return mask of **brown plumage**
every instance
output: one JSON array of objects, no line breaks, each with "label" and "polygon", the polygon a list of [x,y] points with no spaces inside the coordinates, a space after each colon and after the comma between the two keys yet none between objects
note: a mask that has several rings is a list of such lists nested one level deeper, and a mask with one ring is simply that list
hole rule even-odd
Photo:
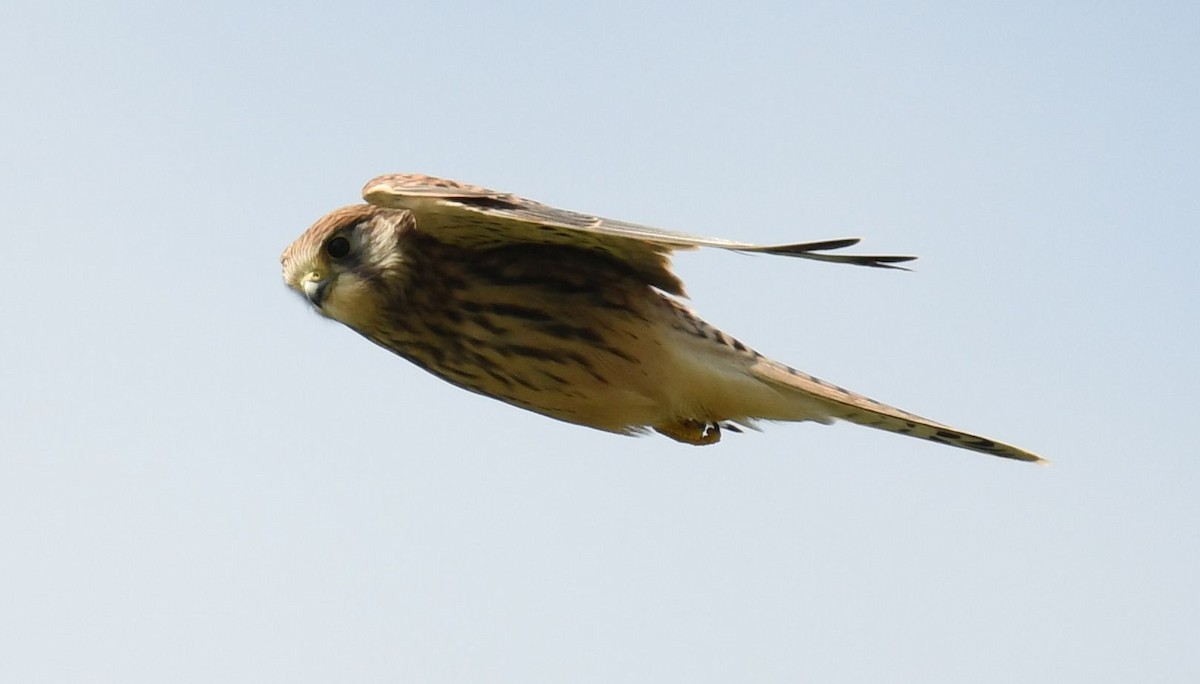
[{"label": "brown plumage", "polygon": [[710,444],[720,440],[721,430],[754,425],[757,420],[830,422],[839,419],[1011,459],[1041,461],[1031,452],[951,428],[854,393],[772,361],[699,319],[682,303],[683,285],[668,265],[671,251],[705,246],[891,269],[914,257],[829,254],[859,241],[851,239],[769,246],[698,237],[561,210],[505,193],[420,175],[390,175],[372,180],[362,191],[368,203],[345,207],[324,216],[287,248],[282,257],[285,280],[324,314],[455,385],[564,421],[618,433],[635,434],[651,429],[688,444]]}]

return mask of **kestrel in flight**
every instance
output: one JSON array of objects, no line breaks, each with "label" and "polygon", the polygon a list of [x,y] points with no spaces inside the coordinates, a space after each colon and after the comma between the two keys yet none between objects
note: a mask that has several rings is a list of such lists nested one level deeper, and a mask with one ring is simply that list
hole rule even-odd
[{"label": "kestrel in flight", "polygon": [[288,286],[305,296],[318,311],[452,384],[560,420],[620,434],[638,434],[653,430],[686,444],[715,444],[724,429],[734,431],[765,421],[850,422],[1006,458],[1037,462],[1043,459],[1025,450],[947,426],[870,399],[767,358],[697,317],[683,302],[683,284],[670,268],[670,252],[704,247],[887,268],[916,257],[843,255],[830,252],[858,243],[850,239],[767,246],[690,235],[563,210],[506,193],[424,175],[402,174],[374,178],[362,189],[366,203],[339,208],[320,219],[284,251],[281,266]]}]

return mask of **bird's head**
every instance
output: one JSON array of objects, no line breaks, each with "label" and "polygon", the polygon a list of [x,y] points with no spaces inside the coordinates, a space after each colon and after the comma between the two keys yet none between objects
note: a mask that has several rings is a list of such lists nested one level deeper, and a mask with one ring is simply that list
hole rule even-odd
[{"label": "bird's head", "polygon": [[399,242],[401,234],[412,227],[413,219],[409,212],[361,204],[340,208],[319,219],[284,251],[281,258],[284,278],[288,286],[305,297],[322,314],[359,330],[368,330],[379,326],[378,318],[385,310],[390,287],[404,267]]}]

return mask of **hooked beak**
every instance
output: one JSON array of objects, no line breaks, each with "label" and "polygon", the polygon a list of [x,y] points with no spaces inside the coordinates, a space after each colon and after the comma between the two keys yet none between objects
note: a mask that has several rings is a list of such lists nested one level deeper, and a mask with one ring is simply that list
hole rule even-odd
[{"label": "hooked beak", "polygon": [[304,294],[314,307],[321,309],[322,304],[328,292],[330,280],[317,278],[316,274],[312,274],[303,281],[302,288]]}]

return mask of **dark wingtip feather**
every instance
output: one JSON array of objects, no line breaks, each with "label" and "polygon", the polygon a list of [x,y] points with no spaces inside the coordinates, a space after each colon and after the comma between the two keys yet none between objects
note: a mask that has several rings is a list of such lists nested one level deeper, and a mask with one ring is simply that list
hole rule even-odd
[{"label": "dark wingtip feather", "polygon": [[907,268],[891,265],[916,260],[916,256],[896,255],[843,255],[822,253],[855,245],[860,242],[860,238],[844,238],[813,242],[768,246],[746,251],[803,258],[834,263],[840,263],[879,268],[902,270],[911,270]]},{"label": "dark wingtip feather", "polygon": [[765,247],[764,251],[772,254],[789,255],[801,254],[816,251],[826,251],[840,249],[861,243],[861,238],[841,238],[814,242],[798,243]]},{"label": "dark wingtip feather", "polygon": [[878,268],[911,271],[911,269],[906,267],[893,265],[899,263],[909,262],[918,258],[914,256],[882,255],[837,255],[815,254],[795,254],[799,257],[835,263],[841,263]]}]

